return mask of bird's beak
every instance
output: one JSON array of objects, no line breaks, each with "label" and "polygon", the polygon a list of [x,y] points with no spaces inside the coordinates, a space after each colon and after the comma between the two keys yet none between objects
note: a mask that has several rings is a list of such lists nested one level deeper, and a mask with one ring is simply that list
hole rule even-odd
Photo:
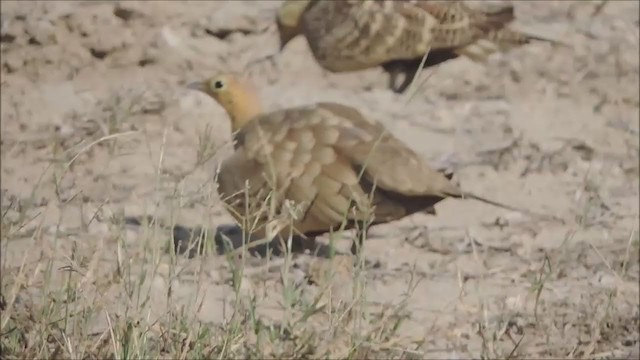
[{"label": "bird's beak", "polygon": [[204,82],[200,81],[195,81],[186,85],[186,88],[203,92],[206,92],[206,90]]}]

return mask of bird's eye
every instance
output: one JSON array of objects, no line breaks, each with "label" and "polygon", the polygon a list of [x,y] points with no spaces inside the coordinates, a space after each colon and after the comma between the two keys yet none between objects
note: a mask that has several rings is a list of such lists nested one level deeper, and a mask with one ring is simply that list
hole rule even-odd
[{"label": "bird's eye", "polygon": [[216,80],[213,85],[214,89],[219,90],[223,88],[224,88],[224,82],[221,80]]}]

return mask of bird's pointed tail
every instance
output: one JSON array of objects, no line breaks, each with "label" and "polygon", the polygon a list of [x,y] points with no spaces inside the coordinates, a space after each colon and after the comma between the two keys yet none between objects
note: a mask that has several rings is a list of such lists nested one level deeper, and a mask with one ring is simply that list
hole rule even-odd
[{"label": "bird's pointed tail", "polygon": [[559,222],[563,224],[565,223],[565,220],[559,217],[552,215],[548,214],[544,214],[521,208],[509,205],[499,202],[468,192],[462,192],[461,198],[467,198],[472,199],[492,205],[498,207],[509,210],[522,213],[540,219]]}]

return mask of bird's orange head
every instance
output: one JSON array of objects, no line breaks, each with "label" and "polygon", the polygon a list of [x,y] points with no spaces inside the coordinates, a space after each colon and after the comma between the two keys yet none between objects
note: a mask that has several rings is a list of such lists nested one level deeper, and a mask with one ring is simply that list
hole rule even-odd
[{"label": "bird's orange head", "polygon": [[218,102],[226,111],[231,119],[232,131],[238,130],[262,112],[261,106],[256,91],[248,84],[244,82],[237,76],[233,74],[219,74],[203,81],[194,82],[187,85],[188,88],[200,91],[210,96]]}]

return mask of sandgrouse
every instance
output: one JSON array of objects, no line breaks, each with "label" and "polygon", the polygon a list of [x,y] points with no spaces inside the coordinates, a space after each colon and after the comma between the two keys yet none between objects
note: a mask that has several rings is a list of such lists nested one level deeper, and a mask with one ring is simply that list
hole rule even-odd
[{"label": "sandgrouse", "polygon": [[[371,0],[285,0],[276,16],[281,52],[289,41],[298,35],[305,37],[316,60],[324,68],[333,72],[355,71],[382,65],[390,75],[390,87],[397,92],[402,92],[407,88],[416,72],[425,53],[429,52],[424,66],[428,67],[462,55],[476,61],[483,61],[492,53],[505,50],[528,43],[533,39],[548,41],[552,40],[519,33],[506,27],[515,19],[512,5],[485,6],[481,9],[472,8],[460,1]],[[398,84],[401,75],[404,75],[404,81]]]},{"label": "sandgrouse", "polygon": [[[366,226],[388,222],[419,212],[435,214],[434,205],[447,197],[468,197],[512,210],[527,212],[463,192],[446,176],[430,167],[411,149],[385,129],[383,125],[365,117],[354,108],[337,103],[323,102],[263,113],[255,91],[249,85],[233,74],[222,74],[203,81],[189,84],[189,88],[198,90],[215,99],[226,111],[231,120],[234,142],[234,153],[220,164],[218,175],[218,192],[233,216],[244,229],[265,237],[267,225],[283,213],[283,204],[292,202],[297,208],[297,218],[279,231],[280,235],[287,236],[291,233],[312,237],[335,230],[346,229],[362,229]],[[358,234],[351,249],[353,254],[360,247],[364,233],[358,230]]]}]

